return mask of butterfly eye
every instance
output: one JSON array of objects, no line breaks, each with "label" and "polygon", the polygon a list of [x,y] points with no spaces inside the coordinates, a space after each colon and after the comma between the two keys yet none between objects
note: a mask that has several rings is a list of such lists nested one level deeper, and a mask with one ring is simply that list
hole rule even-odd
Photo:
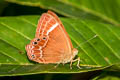
[{"label": "butterfly eye", "polygon": [[33,44],[37,44],[37,42],[33,42]]},{"label": "butterfly eye", "polygon": [[39,37],[37,40],[38,41],[40,41]]},{"label": "butterfly eye", "polygon": [[33,54],[30,56],[33,58],[35,58],[35,55]]},{"label": "butterfly eye", "polygon": [[46,37],[43,37],[43,40],[46,40]]}]

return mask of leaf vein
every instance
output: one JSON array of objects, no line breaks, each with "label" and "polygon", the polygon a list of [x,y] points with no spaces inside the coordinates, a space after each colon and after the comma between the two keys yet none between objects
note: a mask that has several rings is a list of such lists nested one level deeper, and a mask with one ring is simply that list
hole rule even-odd
[{"label": "leaf vein", "polygon": [[[95,46],[90,42],[88,42],[93,48],[93,50],[94,48],[96,52],[102,57],[103,57],[104,60],[109,64],[111,64],[111,62],[105,59],[105,57],[101,54],[102,53],[95,48],[97,47],[93,47]],[[86,39],[82,33],[77,30],[77,29],[73,27],[75,31],[76,30],[80,35],[82,35],[83,38]],[[71,23],[71,25],[72,25],[72,24]]]},{"label": "leaf vein", "polygon": [[[94,30],[88,27],[88,28],[98,35],[102,42],[103,41],[105,45],[106,43],[106,45],[113,53],[119,60],[120,58],[120,57],[111,47],[99,34]],[[83,24],[86,24],[84,25],[88,26],[84,21]]]},{"label": "leaf vein", "polygon": [[9,55],[3,51],[0,51],[0,52],[9,57],[15,61],[19,63],[20,63],[19,60]]},{"label": "leaf vein", "polygon": [[11,30],[19,34],[25,38],[29,40],[30,40],[32,39],[22,33],[18,31],[16,31],[16,30],[12,28],[8,25],[3,22],[0,23],[5,26]]}]

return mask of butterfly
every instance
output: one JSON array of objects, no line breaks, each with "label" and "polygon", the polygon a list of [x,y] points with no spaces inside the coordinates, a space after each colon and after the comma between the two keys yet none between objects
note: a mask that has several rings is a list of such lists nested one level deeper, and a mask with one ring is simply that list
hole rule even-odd
[{"label": "butterfly", "polygon": [[58,64],[62,63],[64,64],[70,62],[72,63],[74,58],[78,53],[78,50],[74,48],[73,47],[73,46],[69,37],[62,23],[58,17],[55,13],[49,10],[48,11],[47,13],[43,13],[39,21],[38,22],[37,28],[36,31],[35,38],[30,41],[30,44],[26,45],[25,48],[26,49],[28,58],[33,61],[40,63],[49,64],[49,63]]}]

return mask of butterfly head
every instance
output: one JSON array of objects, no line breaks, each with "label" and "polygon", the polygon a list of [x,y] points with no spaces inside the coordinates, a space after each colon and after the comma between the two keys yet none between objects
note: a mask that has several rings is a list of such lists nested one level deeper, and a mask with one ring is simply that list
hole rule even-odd
[{"label": "butterfly head", "polygon": [[73,57],[74,57],[78,54],[78,50],[75,48],[72,49]]}]

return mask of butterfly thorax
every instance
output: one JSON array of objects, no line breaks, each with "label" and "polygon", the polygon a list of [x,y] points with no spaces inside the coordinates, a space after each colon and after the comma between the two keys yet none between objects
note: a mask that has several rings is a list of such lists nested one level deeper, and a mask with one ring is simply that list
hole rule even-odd
[{"label": "butterfly thorax", "polygon": [[61,60],[63,60],[59,63],[67,63],[73,60],[78,53],[78,50],[76,48],[72,48],[74,49],[70,49],[72,50],[70,54],[69,52],[69,56],[67,53],[66,56],[64,52],[64,55]]}]

